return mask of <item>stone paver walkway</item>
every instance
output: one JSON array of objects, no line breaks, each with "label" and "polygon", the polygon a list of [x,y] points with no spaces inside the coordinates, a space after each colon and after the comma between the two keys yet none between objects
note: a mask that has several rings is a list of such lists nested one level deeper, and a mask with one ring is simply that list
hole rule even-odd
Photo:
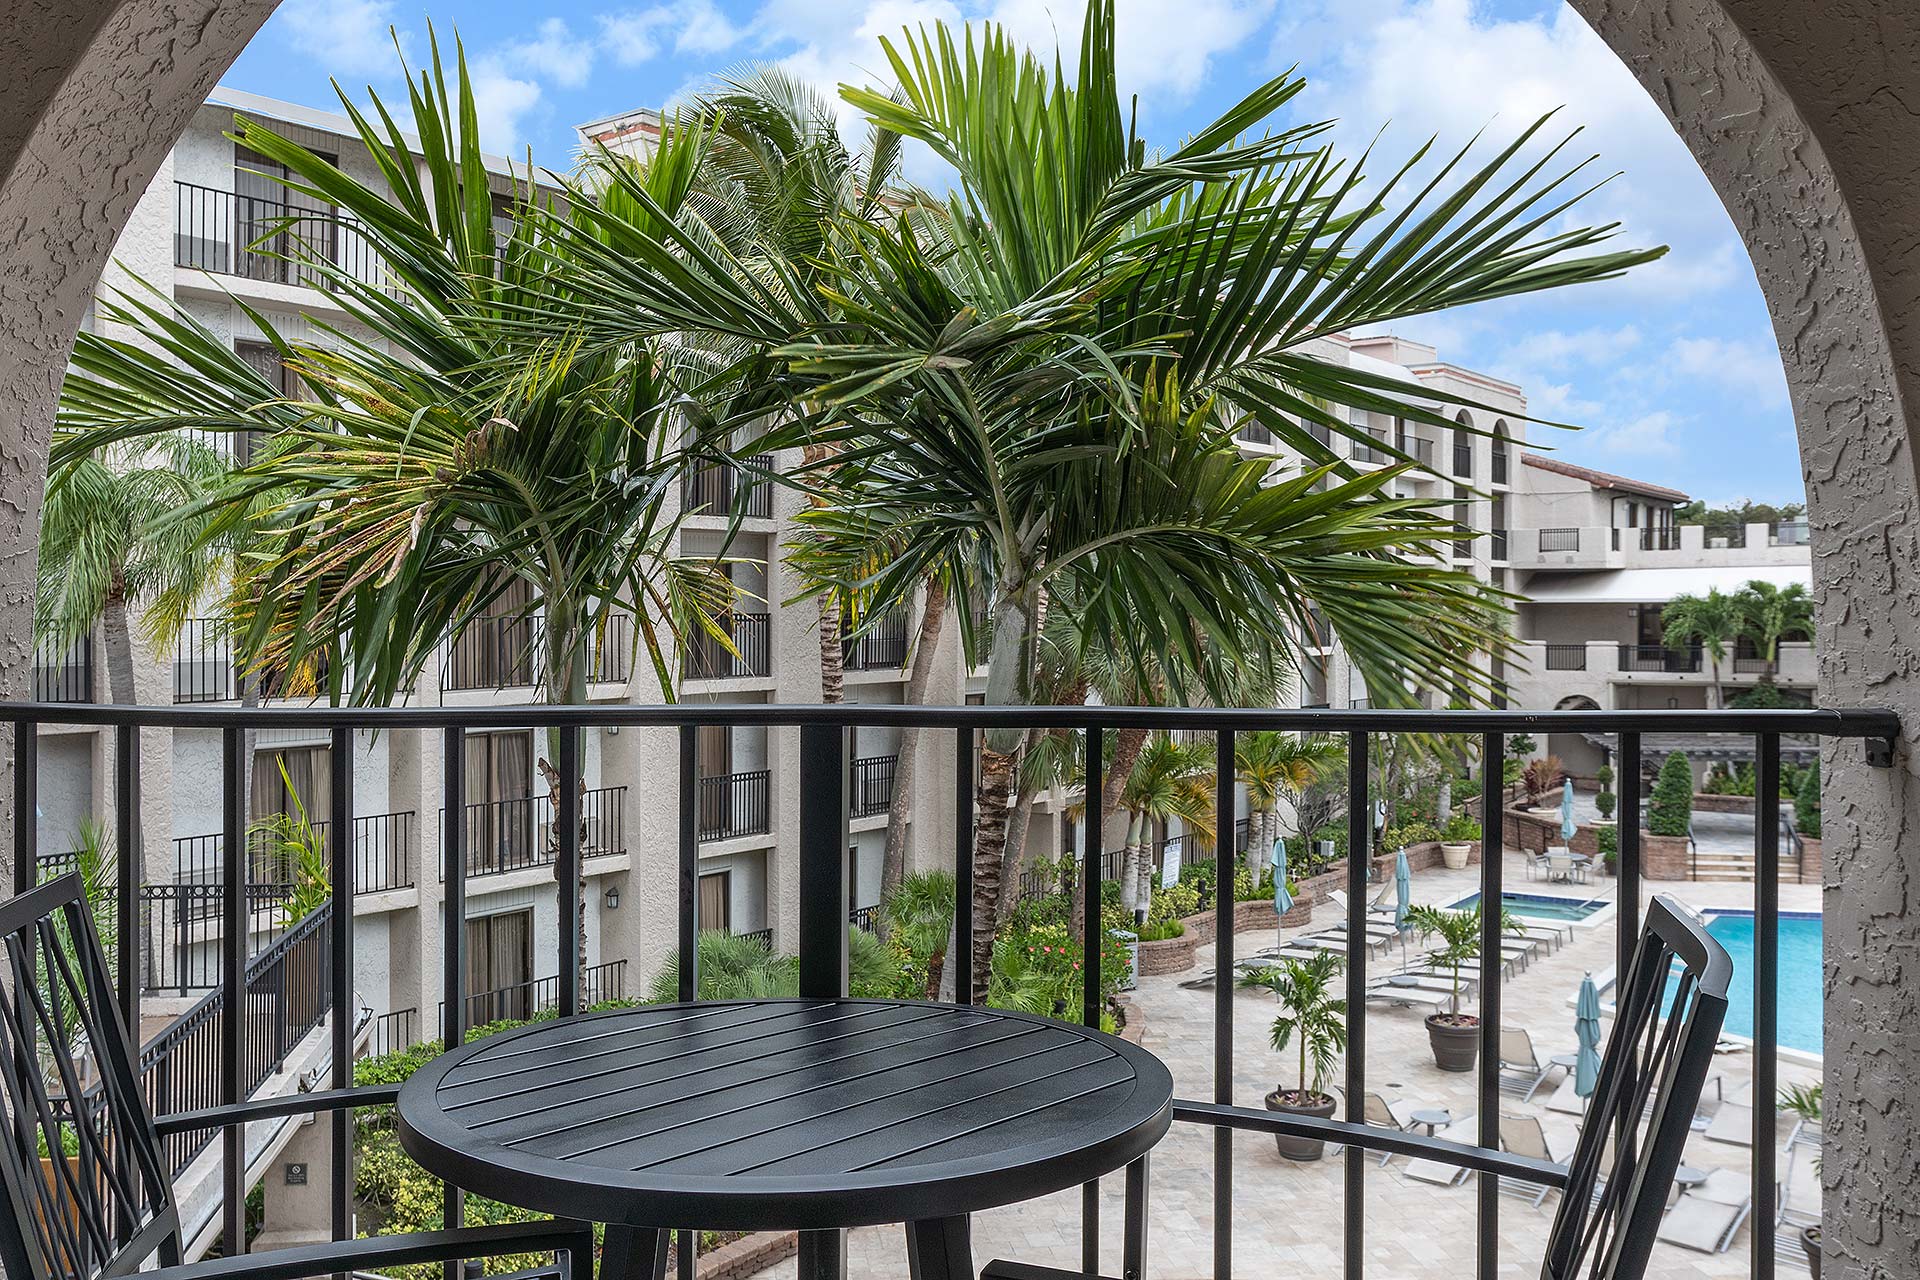
[{"label": "stone paver walkway", "polygon": [[[1234,1248],[1240,1275],[1337,1276],[1342,1262],[1343,1159],[1336,1153],[1313,1165],[1282,1162],[1266,1137],[1242,1134],[1235,1139]],[[1405,1178],[1398,1158],[1381,1169],[1375,1156],[1367,1165],[1365,1210],[1367,1273],[1387,1280],[1452,1279],[1471,1273],[1476,1239],[1476,1191],[1471,1182],[1445,1189]],[[1212,1130],[1178,1123],[1152,1159],[1149,1275],[1155,1280],[1194,1280],[1212,1275]],[[1556,953],[1536,960],[1504,987],[1507,1022],[1528,1028],[1542,1057],[1574,1048],[1572,1000],[1583,974],[1611,967],[1616,943],[1610,908]],[[1444,1106],[1461,1119],[1475,1112],[1476,1075],[1441,1073],[1433,1064],[1420,1012],[1373,1006],[1368,1020],[1367,1077],[1383,1091],[1414,1103]],[[1144,980],[1133,1001],[1145,1020],[1144,1044],[1172,1069],[1179,1097],[1212,1098],[1213,993],[1180,988],[1183,974]],[[976,1215],[976,1260],[1002,1257],[1072,1269],[1080,1258],[1080,1198],[1077,1191]],[[1259,1108],[1265,1093],[1293,1072],[1268,1046],[1272,999],[1248,992],[1235,994],[1235,1102]],[[1500,1200],[1501,1275],[1535,1276],[1558,1195],[1537,1208],[1512,1195]],[[1727,1253],[1711,1256],[1659,1244],[1649,1274],[1659,1280],[1746,1276],[1750,1225]],[[849,1273],[866,1278],[907,1276],[901,1234],[896,1227],[852,1232]],[[1414,901],[1446,904],[1478,887],[1479,867],[1424,873],[1415,879]],[[1751,907],[1751,884],[1647,885],[1700,907]],[[1518,857],[1508,857],[1508,890],[1613,899],[1615,883],[1604,876],[1583,887],[1530,882]],[[1750,1172],[1749,1151],[1694,1135],[1684,1159],[1693,1166]],[[1114,1176],[1103,1185],[1103,1272],[1119,1275],[1120,1183]],[[1797,1213],[1819,1212],[1810,1151],[1802,1148],[1790,1173],[1789,1204]],[[1729,1101],[1749,1098],[1752,1055],[1744,1052],[1716,1058],[1721,1091]],[[1571,1131],[1573,1118],[1546,1110],[1551,1083],[1529,1105],[1507,1097],[1506,1111],[1542,1116],[1550,1132]],[[1783,910],[1819,910],[1819,886],[1786,884],[1781,889]],[[1781,1084],[1818,1081],[1817,1065],[1782,1059]],[[1805,1266],[1798,1252],[1782,1248],[1781,1275],[1792,1275]],[[1241,955],[1275,940],[1267,933],[1241,939]],[[1323,905],[1315,914],[1320,928],[1337,921],[1336,909]],[[791,1260],[764,1273],[782,1280],[796,1273]],[[1212,945],[1200,949],[1200,968],[1212,967]],[[1705,1110],[1719,1106],[1710,1084]]]}]

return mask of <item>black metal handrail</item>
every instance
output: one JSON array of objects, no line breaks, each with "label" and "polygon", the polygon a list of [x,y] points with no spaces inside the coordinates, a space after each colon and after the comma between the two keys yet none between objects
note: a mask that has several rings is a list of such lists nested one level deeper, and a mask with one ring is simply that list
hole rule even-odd
[{"label": "black metal handrail", "polygon": [[770,771],[762,769],[699,778],[697,782],[697,839],[703,842],[766,834],[770,827]]},{"label": "black metal handrail", "polygon": [[[501,1021],[525,1021],[559,1006],[559,977],[555,975],[467,995],[464,1025],[470,1028]],[[620,959],[581,969],[580,1007],[584,1008],[625,997],[624,974],[627,961]],[[437,1007],[436,1017],[440,1033],[444,1039],[445,1004],[443,1000]]]},{"label": "black metal handrail", "polygon": [[445,646],[441,685],[444,691],[480,691],[533,686],[540,678],[544,632],[541,619],[534,616],[488,616],[471,619],[460,635]]},{"label": "black metal handrail", "polygon": [[907,617],[904,609],[894,608],[886,611],[881,617],[874,619],[864,632],[843,641],[843,667],[850,671],[864,671],[898,669],[905,664],[907,653]]},{"label": "black metal handrail", "polygon": [[179,181],[175,181],[174,266],[278,284],[327,287],[323,275],[299,259],[310,258],[329,262],[370,283],[381,280],[382,260],[355,221],[336,212]]},{"label": "black metal handrail", "polygon": [[[1782,735],[1863,738],[1869,766],[1890,767],[1900,719],[1890,709],[1762,709],[1559,712],[978,706],[933,708],[871,704],[796,707],[741,704],[386,708],[78,707],[8,702],[0,717],[15,724],[15,804],[26,812],[35,804],[37,735],[19,730],[45,721],[138,727],[214,728],[222,734],[223,777],[231,812],[238,810],[243,735],[248,728],[326,729],[331,738],[334,820],[350,820],[355,728],[437,730],[449,810],[462,806],[466,731],[479,728],[559,726],[561,796],[572,796],[585,766],[577,729],[608,724],[664,730],[679,737],[681,796],[696,795],[697,729],[704,725],[798,726],[798,778],[799,976],[801,994],[824,996],[845,992],[847,881],[845,786],[850,726],[911,726],[952,730],[954,780],[971,777],[977,732],[995,727],[1082,730],[1089,827],[1098,831],[1106,735],[1120,727],[1212,730],[1219,759],[1231,759],[1237,732],[1269,729],[1346,735],[1351,848],[1368,846],[1371,736],[1403,732],[1479,734],[1484,812],[1504,806],[1503,767],[1509,734],[1613,734],[1619,775],[1640,777],[1643,733],[1750,734],[1756,754],[1756,948],[1754,958],[1754,1094],[1764,1100],[1777,1094],[1779,767]],[[1467,1144],[1358,1124],[1367,1088],[1367,859],[1348,860],[1347,1002],[1352,1011],[1345,1065],[1346,1117],[1326,1122],[1234,1103],[1235,1005],[1233,983],[1215,984],[1213,1100],[1176,1100],[1177,1118],[1214,1129],[1213,1226],[1217,1277],[1230,1272],[1234,1221],[1232,1128],[1330,1138],[1346,1146],[1345,1250],[1356,1272],[1365,1268],[1365,1152],[1395,1151],[1480,1171],[1478,1276],[1491,1280],[1501,1263],[1499,1177],[1553,1185],[1555,1171],[1500,1152],[1498,916],[1489,914],[1482,945],[1478,1131]],[[577,830],[561,822],[556,987],[557,1011],[573,1013],[584,1001],[575,875],[582,854]],[[1629,972],[1640,933],[1642,832],[1639,791],[1625,787],[1620,795],[1617,912],[1620,972]],[[1772,1107],[1754,1107],[1752,1210],[1755,1271],[1770,1277],[1777,1188]],[[681,999],[696,991],[699,848],[696,822],[682,822],[679,841],[678,952]],[[195,1124],[223,1125],[229,1146],[223,1189],[227,1227],[237,1238],[246,1183],[239,1129],[249,1112],[227,1087],[213,1107],[197,1109]],[[310,926],[333,944],[326,988],[344,1008],[353,991],[353,913],[339,909]],[[953,833],[958,937],[974,936],[972,823],[959,820]],[[445,851],[447,910],[459,919],[466,907],[465,825],[455,823]],[[228,901],[220,940],[229,990],[240,993],[245,941],[239,902]],[[457,947],[446,956],[442,987],[447,1010],[464,1024],[466,971]],[[37,862],[35,823],[14,823],[16,888],[29,887]],[[1101,1015],[1100,948],[1086,953],[1081,1014],[1090,1023]],[[1082,876],[1079,910],[1090,933],[1100,927],[1101,876]],[[1231,973],[1236,949],[1233,911],[1216,919],[1215,964]],[[334,1087],[347,1089],[351,1026],[335,1025]],[[348,1223],[350,1162],[337,1160],[331,1188],[339,1224]],[[1500,899],[1504,858],[1488,855],[1480,863],[1481,897]],[[237,1019],[220,1024],[219,1052],[240,1062],[246,1033]],[[948,957],[965,1000],[975,987],[971,948]],[[1236,805],[1236,779],[1222,769],[1214,798],[1223,814]],[[336,859],[336,900],[352,891],[350,860]],[[345,1150],[348,1115],[330,1100],[338,1150]],[[120,867],[125,904],[135,870],[130,860]],[[295,953],[285,939],[268,953],[290,960]],[[122,992],[137,1024],[138,992]],[[372,1089],[365,1097],[388,1102],[392,1089]],[[1083,1221],[1089,1245],[1097,1224]]]},{"label": "black metal handrail", "polygon": [[1673,673],[1677,674],[1696,673],[1702,670],[1703,651],[1700,646],[1683,647],[1622,643],[1619,647],[1619,670],[1628,672]]},{"label": "black metal handrail", "polygon": [[[465,806],[466,875],[479,877],[553,864],[557,857],[557,843],[554,837],[554,796],[546,794],[471,803]],[[625,854],[624,821],[625,786],[583,790],[579,794],[580,843],[584,855],[589,858]],[[445,809],[440,811],[442,848],[446,847]]]},{"label": "black metal handrail", "polygon": [[744,465],[717,461],[699,466],[687,472],[682,484],[682,507],[690,514],[726,517],[736,514],[746,518],[771,519],[773,484],[762,477],[771,473],[775,461],[771,454],[761,454],[745,459]]},{"label": "black metal handrail", "polygon": [[33,696],[36,701],[66,704],[90,702],[94,700],[94,644],[91,636],[82,636],[62,651],[46,643],[36,648],[33,663]]},{"label": "black metal handrail", "polygon": [[1579,552],[1581,545],[1581,530],[1576,527],[1563,527],[1559,528],[1543,528],[1536,531],[1537,549],[1538,553],[1569,552]]},{"label": "black metal handrail", "polygon": [[897,759],[895,754],[854,759],[851,763],[851,788],[850,811],[852,817],[865,817],[887,811],[893,799]]},{"label": "black metal handrail", "polygon": [[735,612],[720,620],[720,625],[729,635],[733,648],[732,652],[716,637],[703,630],[690,637],[685,649],[686,661],[684,676],[693,679],[733,678],[764,678],[770,674],[770,619],[767,613]]},{"label": "black metal handrail", "polygon": [[1545,643],[1544,648],[1544,665],[1547,670],[1585,670],[1587,666],[1587,647],[1585,643]]}]

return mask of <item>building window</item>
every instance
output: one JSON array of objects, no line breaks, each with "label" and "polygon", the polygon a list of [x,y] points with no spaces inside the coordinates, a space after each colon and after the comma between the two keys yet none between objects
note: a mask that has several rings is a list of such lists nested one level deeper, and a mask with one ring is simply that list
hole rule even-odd
[{"label": "building window", "polygon": [[1458,477],[1472,478],[1473,470],[1473,438],[1471,430],[1471,419],[1463,412],[1457,419],[1458,424],[1453,433],[1453,474]]},{"label": "building window", "polygon": [[698,881],[699,891],[698,911],[699,927],[702,931],[715,930],[731,932],[731,871],[720,871],[701,874]]},{"label": "building window", "polygon": [[468,1025],[477,1025],[504,1019],[526,1020],[535,1012],[532,967],[532,910],[528,909],[466,920],[466,985],[468,993]]},{"label": "building window", "polygon": [[[1457,485],[1454,490],[1453,518],[1456,525],[1463,531],[1469,528],[1469,490]],[[1453,554],[1458,559],[1470,558],[1471,553],[1471,539],[1463,537],[1455,540],[1453,544]]]},{"label": "building window", "polygon": [[1491,469],[1491,481],[1497,485],[1509,484],[1509,440],[1505,423],[1500,421],[1495,426],[1492,442]]},{"label": "building window", "polygon": [[[332,205],[287,187],[289,172],[282,164],[236,143],[233,181],[235,274],[251,279],[284,284],[318,283],[296,261],[305,255],[337,262],[339,228]],[[338,157],[316,152],[331,165]]]}]

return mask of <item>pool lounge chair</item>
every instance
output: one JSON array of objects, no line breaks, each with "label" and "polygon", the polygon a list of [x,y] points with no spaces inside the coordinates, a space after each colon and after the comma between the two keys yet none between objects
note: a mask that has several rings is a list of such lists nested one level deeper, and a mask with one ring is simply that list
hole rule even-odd
[{"label": "pool lounge chair", "polygon": [[[1404,1132],[1411,1130],[1413,1112],[1423,1109],[1423,1104],[1412,1103],[1401,1099],[1391,1099],[1377,1091],[1368,1091],[1363,1096],[1363,1123]],[[1383,1152],[1378,1165],[1384,1167],[1393,1156],[1393,1152]]]},{"label": "pool lounge chair", "polygon": [[1677,1197],[1662,1219],[1656,1236],[1660,1240],[1703,1253],[1718,1254],[1726,1250],[1752,1210],[1752,1200],[1748,1179],[1724,1169],[1715,1169],[1710,1172],[1705,1182]]},{"label": "pool lounge chair", "polygon": [[[1455,1187],[1466,1180],[1470,1171],[1463,1167],[1427,1158],[1416,1158],[1408,1161],[1400,1170],[1406,1177],[1444,1187]],[[1441,1129],[1447,1133],[1472,1134],[1475,1130],[1477,1116],[1468,1116],[1455,1119]]]},{"label": "pool lounge chair", "polygon": [[[1342,920],[1346,919],[1349,913],[1350,900],[1343,890],[1331,890],[1327,897],[1339,910]],[[1387,916],[1389,923],[1396,910],[1394,906],[1380,906],[1381,899],[1377,897],[1367,905],[1368,914]],[[1369,921],[1370,925],[1377,923]]]},{"label": "pool lounge chair", "polygon": [[1731,1145],[1750,1148],[1752,1144],[1754,1118],[1752,1106],[1734,1102],[1723,1102],[1710,1120],[1704,1132],[1706,1139]]},{"label": "pool lounge chair", "polygon": [[1451,991],[1437,991],[1411,987],[1382,985],[1368,988],[1367,999],[1369,1003],[1379,1003],[1411,1008],[1422,1008],[1435,1012],[1450,1011],[1453,999]]},{"label": "pool lounge chair", "polygon": [[[1564,1164],[1570,1160],[1575,1144],[1574,1138],[1548,1132],[1537,1116],[1502,1113],[1500,1123],[1502,1149],[1515,1155]],[[1512,1179],[1503,1179],[1501,1185],[1504,1190],[1510,1185],[1515,1193],[1531,1200],[1533,1207],[1538,1208],[1555,1188],[1545,1184],[1537,1186]]]},{"label": "pool lounge chair", "polygon": [[1518,1093],[1522,1101],[1529,1101],[1552,1072],[1561,1068],[1555,1062],[1542,1060],[1535,1049],[1529,1033],[1524,1027],[1504,1025],[1500,1028],[1499,1063],[1502,1087]]}]

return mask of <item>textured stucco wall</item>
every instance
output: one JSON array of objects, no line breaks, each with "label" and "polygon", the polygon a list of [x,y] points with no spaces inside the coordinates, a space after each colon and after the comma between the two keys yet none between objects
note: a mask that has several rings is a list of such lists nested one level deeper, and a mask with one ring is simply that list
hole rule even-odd
[{"label": "textured stucco wall", "polygon": [[[31,666],[31,590],[48,431],[66,354],[119,232],[188,118],[274,6],[273,0],[5,0],[0,6],[0,694],[17,695],[25,689]],[[0,810],[0,860],[10,865],[13,814]],[[12,774],[9,736],[7,782]]]},{"label": "textured stucco wall", "polygon": [[[1744,237],[1769,304],[1792,392],[1815,537],[1821,698],[1826,704],[1890,704],[1920,726],[1920,606],[1912,406],[1920,402],[1920,216],[1913,178],[1920,164],[1920,8],[1904,0],[1571,0],[1627,62],[1691,147]],[[1920,998],[1908,967],[1920,945],[1912,833],[1920,812],[1908,750],[1891,771],[1865,768],[1860,743],[1826,748],[1826,1243],[1829,1275],[1887,1277],[1920,1275],[1920,1156],[1915,1087],[1920,1061]]]}]

